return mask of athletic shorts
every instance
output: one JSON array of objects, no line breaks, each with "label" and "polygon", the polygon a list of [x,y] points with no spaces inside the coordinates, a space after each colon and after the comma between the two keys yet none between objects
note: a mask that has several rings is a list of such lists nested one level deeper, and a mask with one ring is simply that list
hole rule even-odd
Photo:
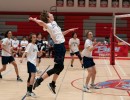
[{"label": "athletic shorts", "polygon": [[74,56],[74,55],[78,56],[79,53],[80,55],[79,50],[78,52],[70,53],[70,56]]},{"label": "athletic shorts", "polygon": [[28,73],[36,73],[36,66],[30,62],[28,60],[27,65],[27,69]]},{"label": "athletic shorts", "polygon": [[83,57],[83,64],[84,68],[89,68],[95,66],[95,64],[93,60],[93,58],[87,57]]},{"label": "athletic shorts", "polygon": [[82,59],[80,52],[78,51],[79,52],[70,53],[70,56],[74,56],[74,55],[78,56],[78,57],[81,61]]},{"label": "athletic shorts", "polygon": [[1,61],[2,59],[2,65],[7,65],[5,64],[12,63],[14,61],[15,61],[13,56],[2,56]]},{"label": "athletic shorts", "polygon": [[64,63],[64,59],[66,51],[66,49],[64,45],[64,43],[60,43],[62,44],[55,44],[54,47],[54,54],[55,52],[54,58],[54,62],[56,62],[58,64],[63,64]]},{"label": "athletic shorts", "polygon": [[26,47],[21,47],[21,50],[24,51],[25,51]]}]

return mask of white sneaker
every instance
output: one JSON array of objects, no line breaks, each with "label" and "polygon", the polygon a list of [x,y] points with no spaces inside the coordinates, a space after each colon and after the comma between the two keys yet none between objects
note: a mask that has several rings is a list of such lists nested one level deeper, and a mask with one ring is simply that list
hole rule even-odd
[{"label": "white sneaker", "polygon": [[18,55],[16,53],[16,58],[18,58]]},{"label": "white sneaker", "polygon": [[36,67],[36,70],[38,74],[41,74],[43,72],[38,68],[40,67]]},{"label": "white sneaker", "polygon": [[88,87],[84,86],[83,87],[83,91],[85,92],[92,93]]},{"label": "white sneaker", "polygon": [[26,96],[30,96],[34,98],[36,98],[36,94],[33,92],[27,92]]},{"label": "white sneaker", "polygon": [[102,87],[100,87],[95,84],[90,84],[90,88],[96,89],[100,89]]}]

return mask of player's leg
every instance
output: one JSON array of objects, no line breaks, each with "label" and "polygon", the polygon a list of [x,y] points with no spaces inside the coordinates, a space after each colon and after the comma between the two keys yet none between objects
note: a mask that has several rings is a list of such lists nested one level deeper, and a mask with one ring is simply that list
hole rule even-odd
[{"label": "player's leg", "polygon": [[73,67],[74,57],[74,53],[70,53],[71,59],[71,67]]},{"label": "player's leg", "polygon": [[29,77],[27,85],[27,91],[28,89],[27,93],[27,96],[30,96],[35,98],[36,96],[36,95],[32,90],[35,78],[35,73],[31,73],[30,72],[31,76],[29,74]]},{"label": "player's leg", "polygon": [[[88,74],[86,78],[86,81],[84,86],[83,91],[88,92],[92,92],[89,90],[89,86],[88,85],[90,80],[92,76],[93,70],[90,62],[90,58],[86,57],[83,57],[83,60],[84,70],[87,69]],[[83,76],[83,78],[84,78],[84,77]]]},{"label": "player's leg", "polygon": [[54,69],[55,73],[54,75],[51,83],[48,84],[50,85],[48,85],[51,91],[55,94],[56,94],[55,87],[56,87],[55,83],[56,85],[56,81],[61,72],[63,71],[64,67],[64,61],[66,50],[64,44],[65,43],[61,43],[63,44],[55,45],[55,50],[56,48],[55,53],[56,53],[55,56],[54,62],[56,63],[54,67],[55,71]]},{"label": "player's leg", "polygon": [[14,66],[15,72],[17,76],[17,81],[23,82],[21,81],[24,81],[20,78],[19,74],[18,67],[13,57],[11,56],[10,55],[9,62],[10,63]]},{"label": "player's leg", "polygon": [[36,74],[36,66],[33,64],[29,62],[27,62],[27,66],[29,75],[27,83],[27,96],[37,97],[36,96],[35,94],[32,90],[33,86]]},{"label": "player's leg", "polygon": [[83,67],[83,62],[80,52],[79,51],[75,53],[76,55],[76,57],[77,55],[79,59],[82,67]]},{"label": "player's leg", "polygon": [[2,56],[1,59],[2,64],[2,68],[0,70],[0,78],[2,78],[1,72],[5,71],[6,70],[6,66],[8,63],[9,57]]}]

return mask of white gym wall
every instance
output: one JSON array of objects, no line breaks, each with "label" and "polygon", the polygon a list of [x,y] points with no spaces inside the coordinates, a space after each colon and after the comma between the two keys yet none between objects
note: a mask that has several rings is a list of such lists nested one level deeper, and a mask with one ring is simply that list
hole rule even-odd
[{"label": "white gym wall", "polygon": [[[0,0],[0,11],[11,11],[15,12],[13,11],[20,12],[41,12],[43,8],[44,9],[49,11],[51,6],[55,6],[56,4],[56,0]],[[86,0],[86,7],[77,7],[77,1],[79,0],[74,0],[75,2],[75,3],[74,7],[66,7],[66,3],[64,5],[64,7],[58,7],[58,12],[115,12],[126,13],[124,12],[129,13],[130,11],[129,8],[122,8],[122,0],[119,0],[120,2],[119,8],[112,8],[111,5],[111,0],[107,0],[109,1],[108,7],[104,8],[100,8],[100,0],[97,0],[97,5],[96,9],[94,8],[92,8],[88,7],[88,0]],[[65,2],[66,2],[66,0],[64,0]]]}]

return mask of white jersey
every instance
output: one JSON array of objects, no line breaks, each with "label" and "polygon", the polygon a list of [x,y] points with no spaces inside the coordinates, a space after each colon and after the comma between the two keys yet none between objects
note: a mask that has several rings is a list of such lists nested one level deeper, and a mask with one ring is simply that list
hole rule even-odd
[{"label": "white jersey", "polygon": [[81,54],[82,54],[83,58],[84,56],[87,57],[92,57],[92,50],[91,53],[88,49],[88,47],[93,47],[93,42],[89,39],[88,38],[85,42],[84,47],[84,49]]},{"label": "white jersey", "polygon": [[[12,39],[4,38],[3,40],[2,38],[2,42],[3,48],[5,49],[4,51],[2,48],[2,56],[11,56],[11,53],[10,55],[11,51],[11,49]],[[5,51],[6,50],[9,51],[7,52]],[[8,52],[10,52],[10,53],[9,53]]]},{"label": "white jersey", "polygon": [[27,46],[26,50],[24,51],[27,52],[27,61],[28,61],[36,66],[37,58],[38,49],[36,44],[29,43]]},{"label": "white jersey", "polygon": [[47,31],[49,33],[55,44],[60,44],[65,42],[65,39],[63,34],[62,33],[61,29],[54,20],[52,23],[47,23],[47,29],[44,28],[44,31]]},{"label": "white jersey", "polygon": [[48,45],[48,41],[43,41],[43,45],[44,44]]},{"label": "white jersey", "polygon": [[26,40],[22,40],[20,44],[22,48],[23,47],[26,47],[28,45],[28,41]]},{"label": "white jersey", "polygon": [[17,48],[19,45],[19,41],[17,40],[12,40],[12,47]]},{"label": "white jersey", "polygon": [[71,54],[73,52],[74,53],[79,51],[79,48],[78,47],[80,43],[80,41],[77,37],[76,39],[72,38],[69,40],[70,52]]}]

